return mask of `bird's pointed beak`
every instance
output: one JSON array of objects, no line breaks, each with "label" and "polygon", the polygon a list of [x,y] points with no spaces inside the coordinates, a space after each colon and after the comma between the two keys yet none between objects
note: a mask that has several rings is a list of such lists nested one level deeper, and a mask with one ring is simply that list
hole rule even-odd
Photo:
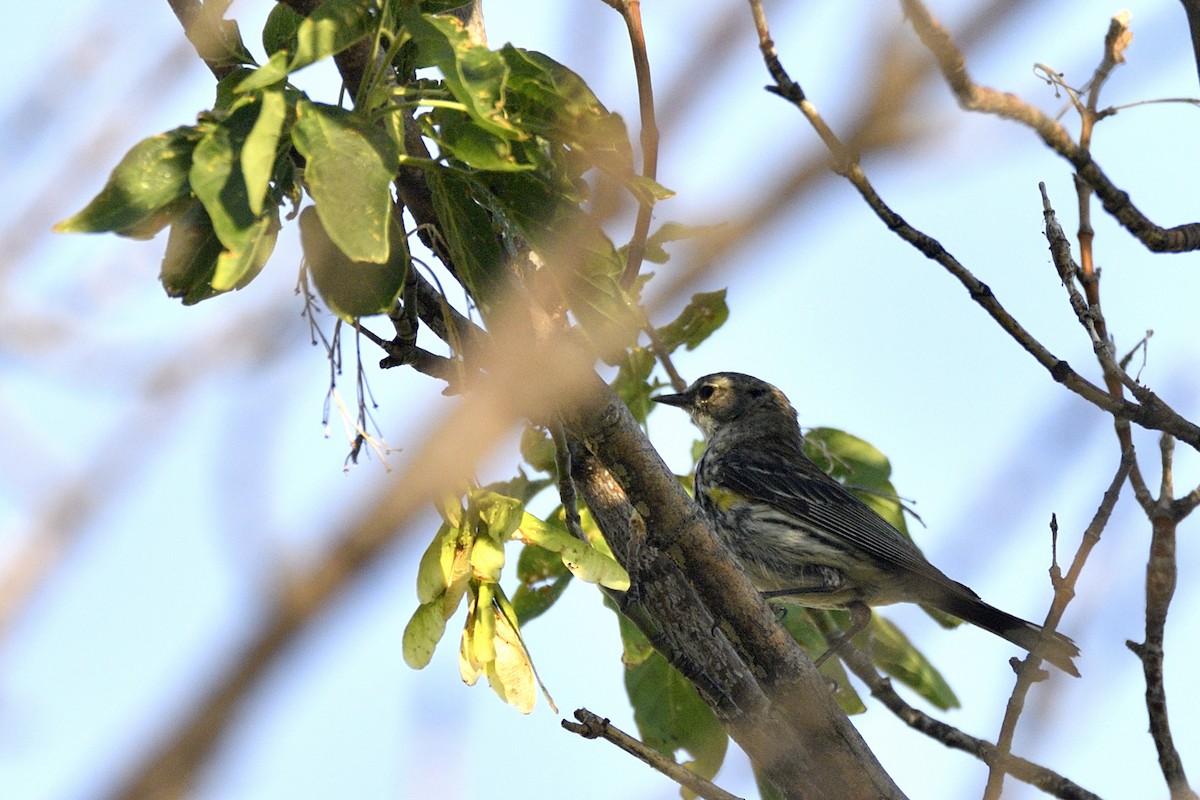
[{"label": "bird's pointed beak", "polygon": [[689,408],[691,404],[691,398],[686,394],[664,394],[651,398],[653,402],[660,403],[667,405],[683,408]]}]

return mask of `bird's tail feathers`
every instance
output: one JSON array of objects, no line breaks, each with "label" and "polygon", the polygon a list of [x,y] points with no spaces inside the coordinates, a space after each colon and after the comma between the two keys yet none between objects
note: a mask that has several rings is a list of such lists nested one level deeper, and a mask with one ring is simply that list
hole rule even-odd
[{"label": "bird's tail feathers", "polygon": [[948,593],[933,605],[946,612],[991,632],[1031,652],[1036,648],[1040,648],[1040,655],[1047,661],[1072,676],[1079,677],[1079,672],[1072,660],[1081,652],[1072,640],[1058,632],[1042,641],[1043,627],[1007,613],[990,605],[975,597],[957,593]]}]

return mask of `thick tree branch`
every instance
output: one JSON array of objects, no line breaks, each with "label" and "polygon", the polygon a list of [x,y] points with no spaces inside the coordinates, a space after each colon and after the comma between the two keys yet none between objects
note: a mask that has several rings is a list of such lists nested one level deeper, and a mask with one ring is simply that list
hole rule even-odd
[{"label": "thick tree branch", "polygon": [[[897,797],[901,794],[831,697],[821,678],[702,520],[698,510],[647,440],[623,402],[596,378],[579,404],[564,416],[564,425],[609,471],[645,524],[646,545],[663,553],[676,564],[717,623],[715,630],[727,637],[760,689],[750,685],[729,697],[732,702],[713,706],[731,734],[784,797]],[[805,774],[801,783],[792,782],[797,769]]]}]

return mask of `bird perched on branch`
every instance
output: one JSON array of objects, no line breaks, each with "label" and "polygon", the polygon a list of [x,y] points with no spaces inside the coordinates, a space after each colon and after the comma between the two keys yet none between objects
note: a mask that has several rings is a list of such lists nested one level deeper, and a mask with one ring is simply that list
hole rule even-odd
[{"label": "bird perched on branch", "polygon": [[848,608],[860,629],[870,620],[870,606],[909,601],[927,605],[972,623],[1030,651],[1037,647],[1046,660],[1073,676],[1080,675],[1072,661],[1080,650],[1069,638],[1057,633],[1043,641],[1042,628],[984,603],[975,592],[936,569],[906,537],[814,464],[804,453],[804,441],[793,406],[779,389],[750,375],[728,372],[703,376],[682,393],[656,396],[654,401],[687,410],[708,443],[695,471],[694,496],[714,531],[739,560],[757,588],[767,596],[784,598],[811,608]]}]

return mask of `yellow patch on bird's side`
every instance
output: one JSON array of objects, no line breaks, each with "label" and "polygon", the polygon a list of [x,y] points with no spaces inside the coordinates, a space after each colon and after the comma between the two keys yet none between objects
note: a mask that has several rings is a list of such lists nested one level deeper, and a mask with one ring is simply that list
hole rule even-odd
[{"label": "yellow patch on bird's side", "polygon": [[708,487],[703,491],[713,503],[717,509],[723,512],[727,512],[734,504],[746,500],[743,496],[733,491],[719,487]]}]

